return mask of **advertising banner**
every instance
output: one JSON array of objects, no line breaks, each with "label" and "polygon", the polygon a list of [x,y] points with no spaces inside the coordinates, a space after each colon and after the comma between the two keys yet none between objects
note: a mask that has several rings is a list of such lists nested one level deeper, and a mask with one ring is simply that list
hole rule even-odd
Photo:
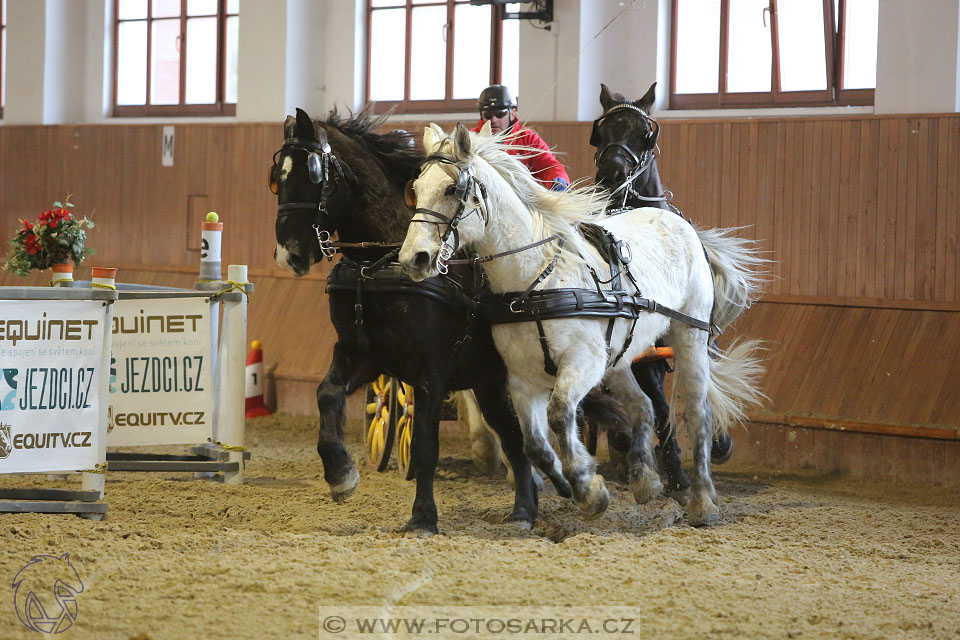
[{"label": "advertising banner", "polygon": [[98,462],[101,429],[99,423],[101,370],[108,307],[101,301],[64,300],[0,300],[0,462],[0,473],[67,471],[93,469]]},{"label": "advertising banner", "polygon": [[213,402],[211,367],[211,334],[210,305],[205,297],[118,300],[114,306],[110,383],[110,403],[107,445],[114,446],[203,443],[212,436]]}]

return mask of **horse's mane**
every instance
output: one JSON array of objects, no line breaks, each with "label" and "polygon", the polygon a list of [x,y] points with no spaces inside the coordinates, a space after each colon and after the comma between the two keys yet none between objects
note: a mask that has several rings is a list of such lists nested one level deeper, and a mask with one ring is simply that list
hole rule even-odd
[{"label": "horse's mane", "polygon": [[336,107],[331,110],[323,123],[335,129],[358,142],[381,162],[388,179],[401,190],[408,180],[415,178],[419,173],[424,154],[413,146],[411,134],[400,130],[395,130],[385,134],[376,133],[378,129],[386,122],[390,114],[374,115],[372,102],[356,113],[351,113],[346,118],[341,115]]},{"label": "horse's mane", "polygon": [[[587,243],[577,229],[577,225],[582,222],[596,222],[603,214],[607,204],[608,192],[596,186],[583,186],[576,182],[566,191],[555,191],[547,189],[534,179],[525,165],[516,157],[507,152],[507,148],[514,148],[507,144],[505,135],[483,136],[471,132],[473,154],[483,159],[500,177],[504,179],[535,217],[542,220],[544,237],[556,234],[564,240],[563,259],[574,259],[578,254],[585,258],[590,255]],[[440,145],[459,163],[469,162],[471,158],[463,157],[452,138],[448,138]]]}]

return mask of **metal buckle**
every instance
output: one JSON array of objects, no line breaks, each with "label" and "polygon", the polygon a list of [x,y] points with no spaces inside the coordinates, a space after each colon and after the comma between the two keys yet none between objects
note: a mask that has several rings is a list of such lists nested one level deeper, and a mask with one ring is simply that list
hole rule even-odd
[{"label": "metal buckle", "polygon": [[445,276],[448,272],[448,266],[447,261],[451,259],[455,249],[444,241],[441,245],[437,258],[436,266],[439,273]]},{"label": "metal buckle", "polygon": [[321,252],[328,260],[332,260],[337,251],[333,244],[330,232],[324,229],[321,229],[318,224],[314,224],[313,227],[316,233]]},{"label": "metal buckle", "polygon": [[519,298],[511,301],[509,305],[509,310],[513,313],[518,314],[523,313],[523,310],[518,310],[514,308],[514,304],[520,301],[520,299]]}]

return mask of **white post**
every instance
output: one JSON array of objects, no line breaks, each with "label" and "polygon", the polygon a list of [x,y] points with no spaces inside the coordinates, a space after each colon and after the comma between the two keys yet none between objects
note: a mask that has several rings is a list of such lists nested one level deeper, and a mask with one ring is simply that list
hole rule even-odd
[{"label": "white post", "polygon": [[[109,389],[109,374],[112,343],[112,321],[113,303],[105,303],[105,326],[100,366],[99,392],[98,445],[97,457],[98,463],[102,465],[106,465],[107,434],[108,428],[108,411],[110,402]],[[82,477],[82,489],[89,491],[98,491],[100,499],[104,497],[106,473],[97,473],[83,472]]]},{"label": "white post", "polygon": [[[201,227],[200,266],[199,276],[194,288],[201,291],[220,291],[223,286],[222,275],[221,248],[223,229],[223,223],[219,221],[219,215],[212,211],[207,213]],[[212,438],[221,441],[221,437],[217,430],[219,406],[219,386],[218,351],[220,328],[220,303],[214,298],[210,302],[210,330],[211,340],[210,367],[214,398]],[[219,448],[211,443],[205,443],[207,454],[211,459],[218,459]],[[194,472],[194,478],[212,478],[215,474],[211,472]]]},{"label": "white post", "polygon": [[[224,477],[225,484],[242,484],[243,480],[245,429],[245,357],[247,314],[247,300],[245,295],[240,295],[239,300],[223,302],[223,325],[218,362],[220,381],[219,396],[220,400],[216,428],[218,439],[227,447],[228,461],[240,463],[237,472],[225,472]],[[235,283],[247,283],[247,265],[229,265],[227,279]]]},{"label": "white post", "polygon": [[[51,276],[50,287],[59,287],[72,288],[74,281],[73,277],[74,265],[68,263],[53,265],[51,268]],[[69,474],[63,473],[58,473],[54,474],[47,474],[48,481],[62,482],[67,480]]]}]

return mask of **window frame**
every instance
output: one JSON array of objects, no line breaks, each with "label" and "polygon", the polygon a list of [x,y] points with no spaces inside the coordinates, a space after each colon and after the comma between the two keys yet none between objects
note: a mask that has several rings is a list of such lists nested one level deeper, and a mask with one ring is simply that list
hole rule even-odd
[{"label": "window frame", "polygon": [[[217,99],[214,103],[200,104],[186,104],[186,68],[187,52],[189,44],[186,35],[187,17],[187,0],[180,0],[180,20],[179,104],[155,105],[150,104],[151,94],[151,62],[152,24],[153,20],[169,20],[175,18],[153,18],[152,11],[154,0],[147,0],[147,13],[146,18],[121,21],[119,17],[119,0],[113,0],[113,83],[112,116],[117,117],[154,117],[199,116],[236,116],[236,103],[225,102],[226,86],[225,70],[226,54],[226,23],[228,17],[239,17],[239,5],[236,13],[226,13],[227,0],[217,0],[217,57],[216,68],[217,84],[216,93]],[[134,22],[143,21],[147,23],[146,99],[143,105],[117,105],[119,78],[119,29],[121,22]],[[189,18],[212,17],[207,14],[201,16],[189,16]]]},{"label": "window frame", "polygon": [[[389,100],[376,101],[375,113],[383,113],[391,109],[397,114],[439,113],[476,111],[476,98],[453,99],[454,49],[456,35],[455,10],[457,5],[470,5],[470,0],[436,0],[414,5],[412,0],[405,0],[404,4],[391,7],[373,7],[373,0],[367,0],[366,27],[365,102],[370,103],[371,67],[371,55],[372,43],[371,32],[373,11],[404,8],[405,12],[404,61],[404,98],[400,100]],[[414,8],[439,5],[447,5],[447,30],[445,80],[445,95],[444,99],[410,100],[410,77],[412,16]],[[491,3],[491,26],[490,76],[488,84],[499,84],[502,77],[503,13],[504,6]]]},{"label": "window frame", "polygon": [[[675,93],[677,68],[678,0],[671,1],[670,109],[754,108],[832,106],[868,106],[874,104],[875,89],[843,89],[843,56],[845,41],[844,37],[847,0],[838,0],[839,13],[838,20],[834,21],[834,0],[823,0],[825,60],[827,87],[821,90],[797,91],[781,91],[780,86],[780,69],[779,30],[777,16],[777,0],[768,0],[771,37],[771,90],[767,92],[726,92],[728,54],[729,18],[730,0],[721,0],[718,87],[717,93],[679,94]],[[834,33],[834,23],[838,27]]]}]

